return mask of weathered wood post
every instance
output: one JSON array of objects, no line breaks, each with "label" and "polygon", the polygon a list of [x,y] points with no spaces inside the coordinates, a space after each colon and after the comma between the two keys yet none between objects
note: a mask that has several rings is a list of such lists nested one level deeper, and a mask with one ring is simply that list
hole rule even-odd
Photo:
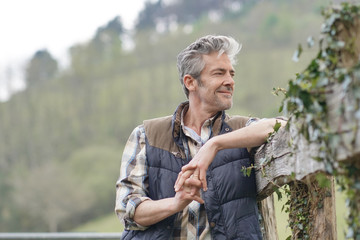
[{"label": "weathered wood post", "polygon": [[[303,219],[310,221],[309,225],[315,229],[325,234],[329,237],[310,238],[313,239],[336,239],[336,225],[335,208],[334,185],[332,184],[329,189],[321,189],[318,185],[315,177],[318,172],[325,172],[325,167],[324,163],[314,160],[312,154],[317,153],[317,144],[308,144],[304,138],[297,134],[296,128],[291,127],[291,130],[281,129],[268,144],[262,146],[258,151],[255,156],[256,165],[264,164],[264,162],[268,161],[264,167],[256,171],[258,188],[258,198],[263,200],[261,209],[265,226],[273,226],[277,224],[273,213],[271,217],[272,206],[265,202],[268,198],[276,189],[285,184],[289,184],[292,193],[291,197],[295,199],[295,194],[302,194],[296,198],[303,199],[307,199],[307,203],[301,206],[295,204],[289,207],[298,208],[303,208],[302,211],[312,211],[308,213],[309,219]],[[276,229],[269,227],[265,227],[266,239],[272,239],[277,238]],[[292,141],[297,147],[297,151],[289,147],[288,143]],[[302,226],[294,224],[294,232],[298,234],[297,228]],[[319,204],[324,207],[318,208]],[[291,132],[294,134],[292,137]],[[300,238],[300,236],[294,238]]]},{"label": "weathered wood post", "polygon": [[259,202],[259,210],[263,219],[262,219],[261,223],[262,231],[264,235],[264,240],[278,240],[277,226],[276,223],[275,212],[274,199],[273,195],[270,195],[270,196],[266,198]]},{"label": "weathered wood post", "polygon": [[[273,226],[275,216],[270,211],[272,207],[268,197],[278,188],[285,184],[289,185],[290,193],[290,225],[292,229],[292,239],[337,239],[335,211],[334,179],[333,174],[344,175],[350,165],[352,169],[351,176],[356,184],[360,183],[360,65],[360,7],[343,4],[344,5],[331,8],[323,28],[323,38],[321,48],[318,56],[300,76],[292,83],[294,96],[286,97],[293,110],[290,119],[288,129],[280,129],[267,144],[260,147],[255,155],[255,161],[258,190],[258,199],[263,199],[260,209],[264,218],[264,226]],[[349,213],[353,223],[352,230],[352,238],[356,239],[360,238],[360,216],[353,216]],[[277,239],[276,228],[270,227],[265,227],[265,239]],[[352,198],[352,208],[356,214],[360,214],[360,194]],[[319,180],[327,179],[328,186],[324,188],[319,186]],[[360,193],[360,187],[355,186],[355,192]],[[351,85],[355,90],[349,90]]]}]

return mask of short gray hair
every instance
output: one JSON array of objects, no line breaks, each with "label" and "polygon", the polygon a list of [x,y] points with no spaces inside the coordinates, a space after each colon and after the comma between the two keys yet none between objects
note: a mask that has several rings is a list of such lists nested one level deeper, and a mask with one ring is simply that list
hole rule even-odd
[{"label": "short gray hair", "polygon": [[197,40],[182,51],[181,51],[177,57],[177,65],[179,73],[179,78],[186,96],[188,99],[189,91],[185,86],[183,80],[184,76],[188,74],[198,81],[200,81],[200,76],[202,71],[205,66],[202,56],[210,54],[217,51],[219,56],[225,53],[229,58],[232,64],[235,65],[236,63],[236,56],[239,52],[242,46],[235,40],[232,37],[222,36],[207,35]]}]

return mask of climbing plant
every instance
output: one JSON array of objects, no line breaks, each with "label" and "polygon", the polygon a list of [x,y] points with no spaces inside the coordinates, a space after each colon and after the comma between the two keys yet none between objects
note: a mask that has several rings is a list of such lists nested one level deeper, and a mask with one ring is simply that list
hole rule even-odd
[{"label": "climbing plant", "polygon": [[[345,145],[350,151],[356,142],[356,136],[358,129],[358,125],[352,126],[351,140],[347,142],[339,135],[343,134],[342,125],[349,112],[359,123],[360,117],[360,67],[359,56],[360,6],[353,5],[348,3],[343,3],[339,6],[324,9],[322,13],[325,19],[322,29],[322,35],[319,41],[319,49],[317,54],[304,71],[296,75],[295,79],[289,81],[289,85],[286,91],[282,89],[276,89],[276,93],[283,92],[285,96],[279,110],[289,117],[289,124],[296,124],[300,134],[304,136],[308,142],[314,142],[320,147],[315,160],[324,162],[327,173],[336,177],[341,188],[346,194],[346,201],[349,212],[347,219],[348,229],[346,237],[360,240],[360,160],[337,161],[338,145]],[[297,191],[295,187],[290,186],[285,192],[290,196],[286,208],[289,213],[289,224],[293,231],[299,239],[308,239],[311,226],[307,225],[308,203],[305,199],[312,199],[304,196],[304,192]],[[328,119],[328,114],[330,110],[329,101],[329,94],[333,93],[335,85],[342,91],[340,105],[337,111],[339,121],[336,127],[329,124],[332,119]],[[301,54],[303,49],[300,44],[293,58],[297,59]],[[313,47],[314,39],[310,37],[308,41],[308,47]],[[326,184],[326,177],[320,175],[318,181]],[[348,96],[355,100],[350,104],[344,100]],[[321,201],[316,205],[321,208]]]}]

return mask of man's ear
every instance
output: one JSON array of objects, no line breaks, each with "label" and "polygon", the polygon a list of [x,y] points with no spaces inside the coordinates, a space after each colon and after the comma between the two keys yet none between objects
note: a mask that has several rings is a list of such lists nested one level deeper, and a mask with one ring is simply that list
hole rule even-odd
[{"label": "man's ear", "polygon": [[186,74],[188,75],[185,75],[183,81],[185,86],[189,91],[190,92],[195,90],[197,85],[196,79],[195,79],[190,75]]}]

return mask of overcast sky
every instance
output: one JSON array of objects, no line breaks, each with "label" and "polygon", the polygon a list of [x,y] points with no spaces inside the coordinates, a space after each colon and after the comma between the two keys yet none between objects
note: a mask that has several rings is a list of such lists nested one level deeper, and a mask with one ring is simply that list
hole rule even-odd
[{"label": "overcast sky", "polygon": [[1,31],[0,52],[1,63],[31,54],[35,51],[42,48],[47,48],[55,54],[72,45],[77,42],[85,41],[93,35],[98,27],[105,24],[117,15],[121,16],[123,22],[126,28],[131,28],[138,13],[143,7],[145,0],[43,0],[11,0],[0,3],[0,27]]},{"label": "overcast sky", "polygon": [[120,16],[125,27],[129,29],[134,26],[134,22],[139,12],[144,6],[145,0],[5,0],[0,3],[0,29],[1,33],[0,48],[0,98],[6,98],[4,79],[6,75],[7,68],[12,68],[16,73],[37,50],[46,48],[56,58],[64,58],[69,47],[75,44],[89,40],[94,34],[99,27],[104,25],[116,16]]}]

